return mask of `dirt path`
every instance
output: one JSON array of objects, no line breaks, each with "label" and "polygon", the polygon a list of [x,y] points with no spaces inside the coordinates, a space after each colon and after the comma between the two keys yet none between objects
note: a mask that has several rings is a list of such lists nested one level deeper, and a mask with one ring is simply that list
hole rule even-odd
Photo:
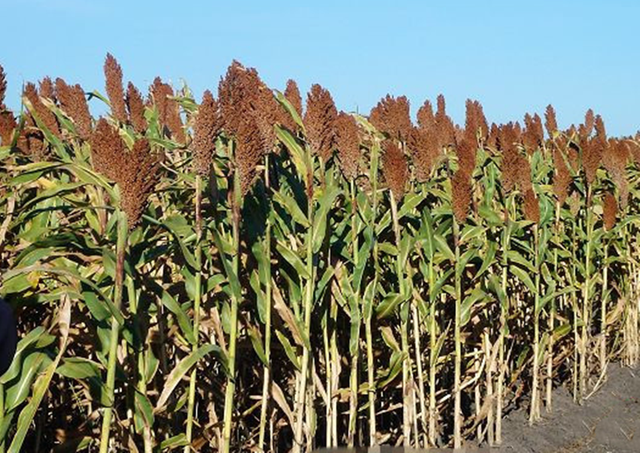
[{"label": "dirt path", "polygon": [[509,414],[503,421],[503,446],[496,452],[541,453],[607,453],[640,453],[640,370],[624,368],[611,363],[607,380],[600,389],[581,406],[574,403],[570,394],[564,387],[556,389],[553,400],[554,414],[543,414],[544,419],[532,427],[528,426],[526,409],[519,409]]}]

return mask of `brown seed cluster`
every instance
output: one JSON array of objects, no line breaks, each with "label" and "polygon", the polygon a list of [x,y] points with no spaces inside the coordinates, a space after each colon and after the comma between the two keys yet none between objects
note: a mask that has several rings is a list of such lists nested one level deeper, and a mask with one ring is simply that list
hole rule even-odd
[{"label": "brown seed cluster", "polygon": [[144,134],[147,128],[147,122],[144,115],[145,109],[144,101],[140,92],[133,83],[129,82],[127,88],[125,101],[129,120],[135,131],[140,134]]},{"label": "brown seed cluster", "polygon": [[604,197],[603,202],[603,222],[605,230],[610,231],[615,226],[618,207],[616,198],[611,192],[607,192]]},{"label": "brown seed cluster", "polygon": [[10,144],[13,136],[14,131],[17,126],[17,124],[13,114],[6,106],[4,102],[7,84],[6,83],[6,78],[3,67],[0,64],[0,145],[4,146]]},{"label": "brown seed cluster", "polygon": [[487,121],[483,111],[483,108],[479,101],[475,101],[467,98],[466,103],[465,132],[468,140],[472,140],[475,141],[477,136],[484,142],[488,136],[489,130]]},{"label": "brown seed cluster", "polygon": [[384,152],[382,158],[382,170],[387,185],[393,194],[396,202],[400,202],[404,195],[407,182],[409,178],[409,171],[407,161],[401,148],[395,140],[384,140],[382,145]]},{"label": "brown seed cluster", "polygon": [[530,221],[536,224],[540,224],[540,208],[538,199],[533,189],[530,188],[524,192],[523,209],[525,219]]},{"label": "brown seed cluster", "polygon": [[595,120],[594,113],[592,109],[588,109],[585,115],[585,119],[584,123],[579,126],[578,130],[578,134],[580,138],[581,142],[585,142],[591,135],[593,131]]},{"label": "brown seed cluster", "polygon": [[477,147],[475,138],[470,138],[467,134],[459,143],[456,147],[456,153],[458,160],[459,169],[464,173],[471,177],[475,168]]},{"label": "brown seed cluster", "polygon": [[444,147],[455,145],[456,141],[455,127],[453,122],[446,112],[446,104],[444,96],[442,94],[437,97],[437,110],[435,116],[435,120],[438,136],[438,142]]},{"label": "brown seed cluster", "polygon": [[127,116],[125,106],[125,102],[123,84],[123,75],[121,67],[113,55],[112,56],[109,52],[106,57],[103,69],[104,69],[105,80],[107,96],[110,102],[113,117],[122,123],[127,123]]},{"label": "brown seed cluster", "polygon": [[553,190],[558,203],[561,207],[567,199],[569,187],[572,181],[571,174],[562,156],[562,148],[555,146],[552,152],[552,158],[555,169],[555,173],[553,177]]},{"label": "brown seed cluster", "polygon": [[46,98],[55,103],[57,99],[53,82],[49,76],[45,76],[39,83],[39,94],[42,98]]},{"label": "brown seed cluster", "polygon": [[465,223],[471,203],[471,192],[472,192],[470,176],[460,169],[454,173],[454,174],[451,180],[452,192],[452,208],[455,219],[459,223]]},{"label": "brown seed cluster", "polygon": [[55,89],[57,98],[62,109],[74,122],[78,136],[84,140],[88,139],[91,133],[92,127],[92,119],[89,110],[84,91],[79,84],[71,86],[66,83],[63,79],[57,78],[55,84]]},{"label": "brown seed cluster", "polygon": [[406,141],[410,133],[412,126],[410,115],[410,105],[408,100],[405,96],[395,97],[388,95],[381,99],[378,103],[370,112],[369,120],[375,128],[389,136],[390,138],[402,141]]},{"label": "brown seed cluster", "polygon": [[545,127],[548,134],[549,138],[553,138],[554,133],[558,131],[558,127],[555,110],[552,105],[548,105],[545,112]]},{"label": "brown seed cluster", "polygon": [[260,79],[256,70],[252,68],[246,68],[235,60],[228,69],[226,75],[220,82],[218,92],[218,99],[221,116],[221,124],[227,134],[236,140],[235,159],[235,164],[240,174],[243,195],[248,193],[253,182],[256,168],[266,152],[275,146],[275,133],[273,126],[281,116],[279,106],[275,100],[271,91]]},{"label": "brown seed cluster", "polygon": [[195,118],[193,129],[193,145],[194,155],[193,162],[196,172],[202,176],[208,175],[215,150],[215,141],[222,127],[222,122],[217,102],[210,91],[206,90],[203,95],[203,98]]},{"label": "brown seed cluster", "polygon": [[[302,118],[302,98],[297,84],[294,80],[290,79],[287,82],[286,88],[283,95],[296,111],[298,115]],[[280,122],[285,127],[294,133],[299,130],[299,126],[283,108],[282,118]]]},{"label": "brown seed cluster", "polygon": [[119,135],[117,129],[109,124],[105,119],[100,119],[90,139],[92,157],[94,168],[119,185],[121,196],[121,209],[127,214],[129,227],[132,230],[139,222],[146,206],[149,196],[154,190],[159,178],[160,156],[152,151],[149,142],[145,139],[136,140],[132,149],[128,150],[125,143]]},{"label": "brown seed cluster", "polygon": [[524,119],[525,128],[522,137],[523,144],[526,150],[529,154],[533,153],[537,148],[541,146],[544,140],[544,133],[542,121],[538,114],[531,115],[527,113]]},{"label": "brown seed cluster", "polygon": [[307,135],[307,139],[313,151],[319,155],[322,161],[326,163],[330,159],[335,143],[335,122],[338,115],[333,99],[329,91],[315,83],[308,94],[307,99],[305,112],[303,121]]},{"label": "brown seed cluster", "polygon": [[436,164],[440,155],[440,146],[438,142],[437,132],[433,126],[427,127],[413,127],[409,137],[408,146],[414,167],[416,180],[419,182],[427,182],[432,170]]},{"label": "brown seed cluster", "polygon": [[528,166],[528,160],[519,154],[518,145],[520,142],[520,136],[519,129],[515,123],[508,123],[500,127],[497,133],[497,141],[499,149],[502,151],[502,161],[501,165],[502,177],[502,186],[505,193],[511,192],[520,180],[522,171],[521,166],[525,160]]},{"label": "brown seed cluster", "polygon": [[57,137],[61,137],[61,131],[55,114],[48,108],[45,105],[42,101],[38,90],[33,83],[26,83],[24,91],[24,96],[28,99],[32,109],[29,113],[33,116],[37,116],[43,126],[47,128],[51,133]]},{"label": "brown seed cluster", "polygon": [[156,77],[153,83],[149,89],[158,111],[158,115],[159,121],[172,140],[183,145],[186,141],[182,120],[180,116],[180,107],[177,101],[173,99],[174,95],[173,88],[168,84],[163,82],[160,77]]},{"label": "brown seed cluster", "polygon": [[436,121],[431,102],[429,100],[425,100],[424,104],[420,107],[417,113],[417,121],[419,126],[424,129],[431,130],[435,128]]},{"label": "brown seed cluster", "polygon": [[359,175],[360,150],[360,144],[358,126],[354,117],[344,112],[340,112],[336,121],[336,142],[340,166],[345,176],[349,180],[353,180]]}]

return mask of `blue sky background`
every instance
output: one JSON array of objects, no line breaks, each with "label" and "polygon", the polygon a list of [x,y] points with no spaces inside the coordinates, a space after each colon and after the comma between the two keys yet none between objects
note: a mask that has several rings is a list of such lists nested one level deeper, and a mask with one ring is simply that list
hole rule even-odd
[{"label": "blue sky background", "polygon": [[445,94],[450,112],[456,121],[463,122],[465,98],[479,99],[490,121],[503,122],[522,118],[525,112],[542,112],[548,103],[555,105],[561,127],[580,122],[587,107],[603,115],[610,134],[632,134],[640,128],[640,39],[637,32],[640,4],[637,0],[621,1],[569,0],[521,2],[513,1],[321,1],[218,1],[178,2],[137,0],[0,0],[3,39],[0,45],[0,61],[8,75],[9,88],[8,105],[17,108],[22,82],[38,80],[47,75],[81,83],[86,91],[103,88],[102,63],[107,52],[113,53],[123,67],[124,77],[145,90],[157,74],[177,85],[184,78],[199,97],[204,88],[214,88],[233,58],[255,68],[271,87],[282,89],[288,77],[296,79],[304,92],[313,83],[320,83],[331,91],[339,109],[366,112],[385,94],[408,95],[414,113],[426,98],[434,100],[439,93]]}]

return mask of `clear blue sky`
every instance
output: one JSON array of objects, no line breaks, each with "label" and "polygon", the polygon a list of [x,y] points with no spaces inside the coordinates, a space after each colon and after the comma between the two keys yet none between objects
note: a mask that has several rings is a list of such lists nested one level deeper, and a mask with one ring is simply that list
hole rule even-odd
[{"label": "clear blue sky", "polygon": [[584,111],[590,107],[604,116],[610,134],[632,134],[640,128],[640,41],[637,30],[640,13],[640,0],[477,1],[303,1],[239,1],[179,2],[136,0],[0,0],[3,39],[0,45],[0,62],[8,73],[10,106],[17,107],[21,83],[50,75],[81,83],[86,90],[103,89],[102,64],[106,52],[112,52],[122,65],[126,79],[145,89],[157,74],[177,85],[184,78],[199,97],[204,88],[214,88],[232,59],[257,68],[263,79],[273,88],[283,88],[288,77],[296,79],[304,91],[313,83],[320,83],[331,91],[340,109],[366,112],[386,93],[409,96],[414,113],[424,100],[443,92],[454,120],[463,121],[465,98],[481,100],[490,121],[502,122],[521,118],[525,112],[541,112],[549,102],[557,108],[560,127],[582,120]]}]

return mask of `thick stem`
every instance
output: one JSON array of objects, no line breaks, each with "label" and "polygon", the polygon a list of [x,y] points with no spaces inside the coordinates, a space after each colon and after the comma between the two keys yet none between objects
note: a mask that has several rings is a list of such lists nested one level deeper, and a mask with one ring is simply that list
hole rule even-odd
[{"label": "thick stem", "polygon": [[[269,208],[267,216],[265,230],[265,252],[267,265],[265,271],[265,306],[266,310],[265,317],[265,330],[264,351],[266,363],[263,370],[263,386],[260,421],[259,442],[259,448],[263,450],[265,443],[265,437],[267,421],[267,414],[269,406],[271,387],[271,337],[272,333],[271,324],[272,307],[271,296],[271,221],[270,215],[271,211]],[[269,154],[265,155],[265,186],[268,191],[270,189],[269,168]]]},{"label": "thick stem", "polygon": [[540,418],[539,391],[539,345],[540,341],[539,327],[540,281],[540,268],[539,245],[539,234],[538,225],[533,225],[535,264],[536,271],[535,280],[534,311],[533,315],[534,327],[533,362],[532,391],[529,424],[532,424]]},{"label": "thick stem", "polygon": [[[307,272],[309,276],[305,289],[304,306],[304,327],[308,337],[310,333],[311,323],[311,314],[315,289],[315,268],[313,260],[314,256],[313,252],[314,220],[314,208],[312,187],[311,186],[312,182],[310,177],[307,189],[307,212],[309,227],[307,233],[306,249],[307,254],[306,259]],[[296,403],[296,422],[294,434],[294,443],[293,452],[298,453],[302,450],[303,442],[303,429],[305,414],[305,402],[307,395],[307,382],[309,375],[310,352],[309,347],[304,345],[301,363],[300,382],[298,397]],[[310,155],[308,161],[311,162]]]},{"label": "thick stem", "polygon": [[[358,389],[359,381],[358,377],[359,365],[358,361],[359,357],[359,346],[360,319],[357,315],[356,344],[355,350],[351,352],[350,389],[350,406],[349,413],[348,446],[353,448],[355,439],[357,427],[358,393]],[[354,269],[359,265],[358,257],[359,251],[358,242],[356,192],[355,189],[355,182],[352,178],[350,181],[351,213],[352,253]],[[359,310],[361,306],[360,299],[360,287],[355,287],[354,292],[355,301],[353,305]],[[356,317],[356,313],[352,313],[352,317]]]},{"label": "thick stem", "polygon": [[453,223],[453,232],[455,248],[455,307],[454,330],[455,357],[454,366],[454,448],[461,448],[462,442],[462,429],[461,394],[461,365],[462,359],[461,336],[461,316],[462,294],[462,278],[463,270],[459,263],[461,254],[459,240],[459,227],[457,222],[454,218]]},{"label": "thick stem", "polygon": [[372,184],[372,211],[368,227],[372,233],[373,241],[372,248],[374,267],[374,289],[372,297],[374,299],[366,302],[370,305],[365,312],[365,331],[367,346],[367,365],[369,408],[369,445],[374,447],[377,443],[376,404],[376,398],[377,394],[375,384],[372,325],[373,307],[377,288],[379,268],[378,253],[378,245],[377,238],[375,234],[375,227],[377,215],[378,200],[378,196],[377,192],[378,188],[378,167],[379,149],[377,144],[372,148],[371,163],[371,173],[370,177]]},{"label": "thick stem", "polygon": [[608,239],[605,232],[605,236],[603,240],[604,246],[603,269],[603,275],[601,305],[601,323],[600,330],[601,334],[600,353],[600,365],[601,373],[605,373],[607,364],[607,330],[606,325],[607,309],[608,287]]},{"label": "thick stem", "polygon": [[[197,351],[199,344],[200,313],[201,297],[201,287],[202,271],[201,254],[202,228],[201,205],[201,193],[202,179],[200,175],[196,175],[195,188],[195,225],[196,233],[195,258],[197,267],[195,277],[194,317],[193,326],[193,331],[195,342],[192,346],[192,351]],[[188,397],[188,407],[186,433],[187,442],[191,444],[192,438],[195,404],[197,369],[195,366],[190,377],[190,383]],[[184,447],[184,453],[190,453],[191,449],[190,444]]]},{"label": "thick stem", "polygon": [[404,301],[400,311],[401,321],[401,345],[403,354],[402,375],[403,411],[403,446],[411,446],[412,422],[413,412],[412,407],[412,386],[410,380],[410,370],[411,364],[409,352],[408,329],[408,308],[407,303],[408,297],[406,293],[403,265],[401,261],[401,235],[397,207],[397,202],[393,193],[390,190],[390,199],[391,209],[396,246],[398,253],[396,259],[396,277],[398,280],[398,286],[399,292],[402,296]]},{"label": "thick stem", "polygon": [[581,334],[580,369],[579,373],[580,377],[579,399],[580,403],[586,394],[587,378],[587,349],[588,339],[589,317],[589,310],[590,296],[589,289],[591,277],[590,275],[592,227],[591,223],[591,205],[592,191],[590,185],[587,191],[587,197],[585,214],[586,218],[585,271],[585,277],[583,285],[582,323]]},{"label": "thick stem", "polygon": [[508,276],[508,258],[510,221],[507,214],[506,224],[502,236],[502,272],[501,287],[503,296],[506,300],[501,302],[500,311],[500,331],[498,341],[498,375],[496,387],[496,412],[495,443],[499,446],[502,442],[502,417],[504,401],[504,381],[507,368],[505,361],[505,339],[507,334],[508,298],[507,284]]},{"label": "thick stem", "polygon": [[[111,323],[111,328],[107,367],[106,394],[109,404],[104,411],[102,423],[100,447],[100,453],[107,453],[109,448],[110,431],[115,401],[114,390],[115,392],[115,379],[117,363],[117,352],[119,340],[120,324],[114,316]],[[123,283],[124,277],[124,264],[128,232],[128,222],[126,214],[122,211],[118,211],[117,241],[116,248],[116,267],[114,297],[114,304],[117,309],[120,309],[122,305]]]},{"label": "thick stem", "polygon": [[[228,363],[228,375],[225,393],[225,402],[223,418],[223,426],[222,453],[229,453],[234,405],[236,364],[236,353],[238,330],[238,314],[240,301],[239,299],[240,295],[233,294],[231,301],[230,326],[230,337],[227,355]],[[234,172],[233,183],[233,214],[232,224],[233,246],[235,253],[233,260],[233,269],[236,275],[239,276],[240,238],[240,214],[242,199],[240,180],[240,175],[236,168]]]},{"label": "thick stem", "polygon": [[436,392],[436,384],[437,350],[437,328],[436,311],[437,299],[435,289],[436,282],[433,255],[429,260],[429,298],[430,302],[429,307],[429,346],[430,350],[429,371],[429,427],[428,429],[429,443],[432,447],[436,445],[436,423],[437,415]]}]

